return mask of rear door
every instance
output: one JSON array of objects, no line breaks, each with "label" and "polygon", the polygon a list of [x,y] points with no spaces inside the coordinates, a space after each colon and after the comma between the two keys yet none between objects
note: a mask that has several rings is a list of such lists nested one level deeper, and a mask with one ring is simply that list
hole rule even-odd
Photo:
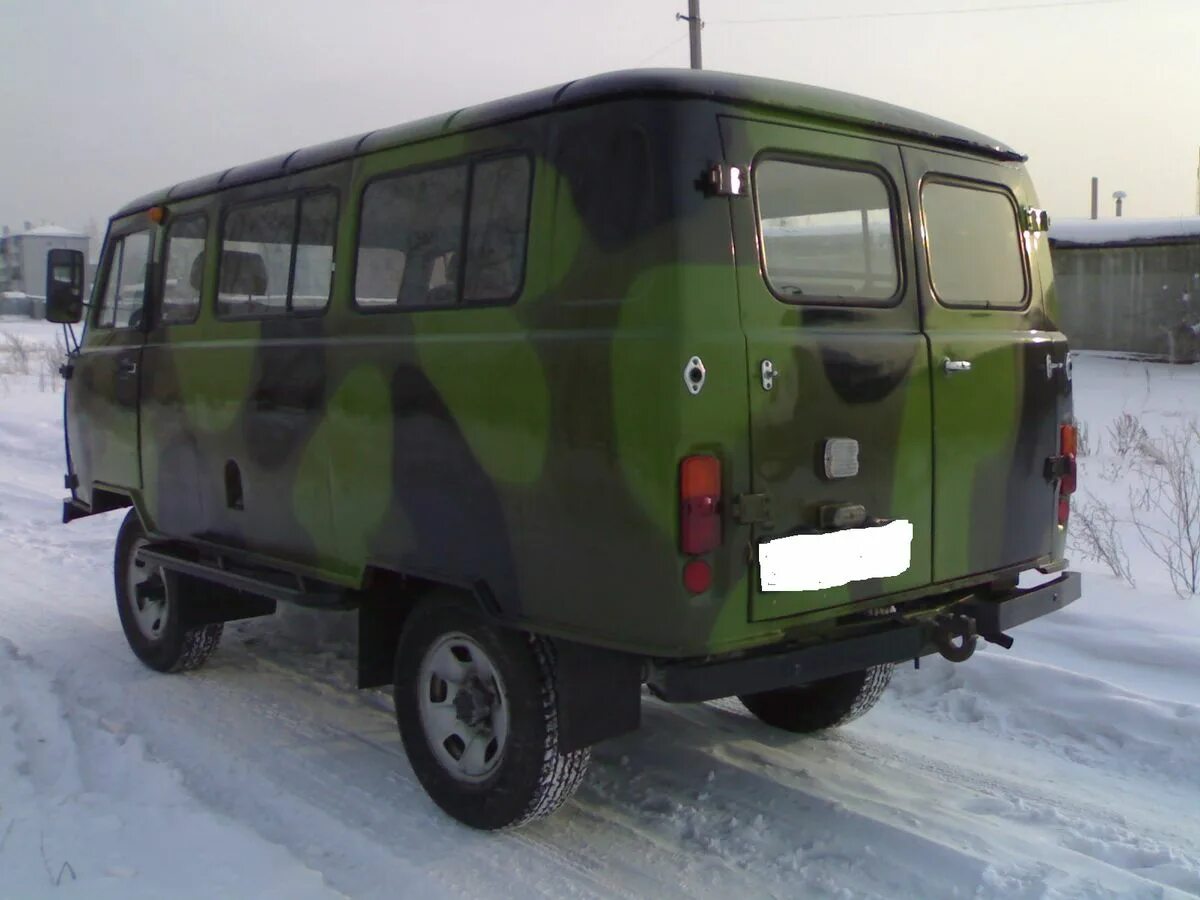
[{"label": "rear door", "polygon": [[104,261],[94,294],[83,345],[66,388],[67,420],[70,471],[77,477],[78,497],[91,504],[93,483],[128,489],[141,488],[138,430],[141,358],[145,335],[142,329],[148,263],[151,257],[153,239],[144,217],[113,224],[105,249]]},{"label": "rear door", "polygon": [[[799,589],[768,583],[765,562],[752,580],[750,617],[757,620],[800,614],[924,585],[930,581],[932,465],[928,352],[921,330],[911,248],[909,207],[900,152],[894,144],[764,121],[721,117],[725,160],[751,172],[749,195],[730,198],[742,323],[748,350],[753,503],[742,500],[742,515],[757,506],[753,538],[761,561],[764,543],[783,538],[853,531],[844,537],[857,542],[875,527],[893,520],[912,525],[911,545],[902,547],[906,559],[889,574],[879,575],[878,554],[868,552],[841,583]],[[809,556],[803,568],[816,569],[822,561]]]},{"label": "rear door", "polygon": [[1055,484],[1046,478],[1046,459],[1058,453],[1058,426],[1068,405],[1070,389],[1066,339],[1046,318],[1039,265],[1033,264],[1042,235],[1026,230],[1027,208],[1037,201],[1021,165],[905,147],[903,154],[910,187],[910,201],[927,241],[916,259],[924,321],[931,354],[935,470],[933,575],[936,582],[1041,560],[1053,553],[1057,533]]}]

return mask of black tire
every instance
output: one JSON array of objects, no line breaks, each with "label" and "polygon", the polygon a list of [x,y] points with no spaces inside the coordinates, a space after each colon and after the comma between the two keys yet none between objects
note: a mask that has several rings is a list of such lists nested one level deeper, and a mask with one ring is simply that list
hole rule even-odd
[{"label": "black tire", "polygon": [[[398,643],[395,667],[394,694],[397,719],[405,750],[418,780],[437,805],[450,816],[471,827],[487,830],[515,827],[551,814],[573,795],[585,776],[590,759],[590,748],[565,753],[559,750],[554,647],[549,640],[518,631],[499,628],[487,622],[473,602],[449,595],[434,595],[423,600],[410,614]],[[506,711],[505,739],[485,766],[494,766],[468,782],[466,773],[452,771],[444,749],[453,737],[445,738],[439,751],[422,714],[422,692],[441,693],[440,703],[457,710],[458,699],[444,694],[448,690],[463,694],[461,683],[438,682],[428,660],[443,646],[463,642],[478,651],[483,669],[494,671],[486,708]],[[480,669],[474,661],[462,664],[469,680]],[[472,727],[459,716],[454,727]],[[487,721],[480,728],[487,733],[491,726]]]},{"label": "black tire", "polygon": [[764,723],[793,733],[810,733],[843,725],[865,714],[876,704],[889,684],[894,668],[893,664],[884,664],[799,686],[738,696],[745,707]]},{"label": "black tire", "polygon": [[[117,539],[114,557],[114,583],[118,613],[129,646],[140,661],[150,668],[160,672],[173,673],[195,669],[202,665],[218,647],[223,630],[222,623],[186,628],[181,623],[181,609],[211,587],[201,581],[158,569],[148,569],[134,557],[136,549],[147,540],[137,512],[131,509],[122,524]],[[160,599],[150,600],[138,597],[131,583],[135,578],[143,578],[149,585],[149,593]],[[155,617],[149,611],[154,608],[161,614]]]}]

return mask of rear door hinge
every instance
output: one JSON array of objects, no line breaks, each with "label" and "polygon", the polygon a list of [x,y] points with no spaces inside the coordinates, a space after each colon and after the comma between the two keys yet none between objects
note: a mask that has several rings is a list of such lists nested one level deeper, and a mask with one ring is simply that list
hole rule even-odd
[{"label": "rear door hinge", "polygon": [[744,166],[739,166],[723,163],[712,165],[702,180],[702,187],[709,196],[748,196],[749,190],[748,180],[749,168]]},{"label": "rear door hinge", "polygon": [[1024,207],[1022,211],[1024,230],[1035,233],[1042,232],[1048,232],[1050,227],[1049,215],[1047,211],[1043,209],[1032,207]]},{"label": "rear door hinge", "polygon": [[749,525],[759,524],[771,526],[770,498],[768,494],[762,493],[739,494],[733,498],[732,513],[734,518],[738,523]]},{"label": "rear door hinge", "polygon": [[74,364],[68,362],[61,365],[58,371],[63,380],[70,380],[74,371]]}]

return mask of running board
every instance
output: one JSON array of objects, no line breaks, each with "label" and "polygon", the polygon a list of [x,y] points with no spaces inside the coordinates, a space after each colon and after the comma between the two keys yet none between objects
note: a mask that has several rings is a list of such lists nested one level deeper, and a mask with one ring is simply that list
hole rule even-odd
[{"label": "running board", "polygon": [[138,558],[150,564],[191,576],[236,590],[299,606],[326,609],[352,609],[357,605],[348,598],[345,592],[325,586],[315,587],[300,576],[281,571],[277,572],[238,570],[226,567],[222,561],[210,562],[186,558],[161,545],[151,545],[140,549],[137,553]]}]

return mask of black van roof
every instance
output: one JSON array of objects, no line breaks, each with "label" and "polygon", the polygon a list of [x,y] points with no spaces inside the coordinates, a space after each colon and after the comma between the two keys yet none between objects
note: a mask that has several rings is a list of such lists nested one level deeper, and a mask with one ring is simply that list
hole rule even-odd
[{"label": "black van roof", "polygon": [[381,150],[443,135],[494,125],[546,112],[632,97],[670,97],[706,99],[740,106],[781,109],[889,133],[1004,160],[1024,161],[1026,157],[999,141],[964,127],[898,106],[839,91],[774,79],[704,70],[676,69],[634,69],[601,74],[411,122],[305,148],[180,183],[134,200],[116,213],[115,218],[153,206],[322,166],[362,153]]}]

